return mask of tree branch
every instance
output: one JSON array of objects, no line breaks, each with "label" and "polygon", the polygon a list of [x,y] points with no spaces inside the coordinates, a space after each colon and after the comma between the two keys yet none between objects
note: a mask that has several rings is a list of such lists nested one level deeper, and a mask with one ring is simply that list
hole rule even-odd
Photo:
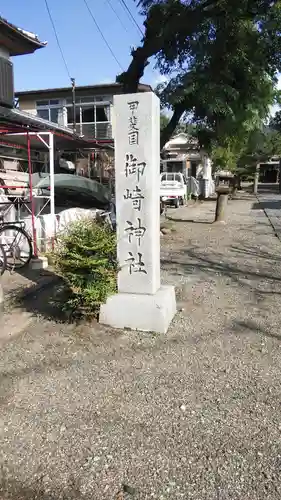
[{"label": "tree branch", "polygon": [[185,107],[183,103],[180,103],[175,105],[173,114],[169,122],[162,131],[161,133],[160,144],[161,151],[170,138],[174,132],[178,124],[181,117],[185,110]]},{"label": "tree branch", "polygon": [[[214,7],[218,4],[218,0],[206,0],[202,4],[192,10],[186,7],[185,15],[181,15],[180,24],[178,17],[173,8],[165,10],[159,5],[152,6],[149,11],[145,24],[145,33],[142,46],[132,51],[132,60],[126,72],[117,76],[116,81],[122,84],[124,93],[133,93],[137,92],[139,83],[144,74],[145,68],[149,64],[148,59],[157,54],[171,37],[177,37],[178,32],[184,31],[188,32],[188,26],[193,28],[198,22],[198,16],[203,15],[210,15],[209,8]],[[172,28],[174,19],[177,24],[177,30],[174,32]]]},{"label": "tree branch", "polygon": [[145,68],[148,64],[148,59],[154,55],[158,52],[158,46],[156,47],[150,43],[148,41],[144,40],[143,46],[137,48],[136,50],[132,51],[132,60],[126,72],[123,73],[117,76],[116,81],[122,84],[124,93],[136,93],[138,90],[138,86],[140,81],[143,76]]}]

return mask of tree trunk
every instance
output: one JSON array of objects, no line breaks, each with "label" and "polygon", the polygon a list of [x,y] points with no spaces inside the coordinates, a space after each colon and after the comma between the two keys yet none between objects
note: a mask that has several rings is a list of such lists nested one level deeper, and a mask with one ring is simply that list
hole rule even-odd
[{"label": "tree trunk", "polygon": [[225,212],[228,201],[228,193],[218,193],[216,207],[215,222],[225,223]]},{"label": "tree trunk", "polygon": [[256,168],[254,179],[253,192],[253,194],[257,195],[258,191],[259,174],[260,172],[260,165],[261,164],[257,163]]},{"label": "tree trunk", "polygon": [[239,173],[237,176],[237,188],[238,190],[242,190],[241,181],[241,176]]},{"label": "tree trunk", "polygon": [[[133,57],[127,71],[119,75],[116,79],[116,81],[122,84],[124,93],[137,93],[139,82],[143,75],[145,68],[148,64],[148,58],[157,53],[158,49],[157,50],[154,44],[153,49],[149,43],[144,42],[143,46],[138,48],[131,53]],[[173,114],[170,121],[162,131],[160,140],[161,146],[161,150],[168,141],[174,132],[185,109],[182,103],[181,104],[175,105]]]},{"label": "tree trunk", "polygon": [[166,126],[162,131],[161,133],[160,144],[160,149],[161,151],[167,142],[168,142],[176,128],[182,115],[184,111],[184,106],[182,105],[175,105],[174,111],[172,116],[169,122]]},{"label": "tree trunk", "polygon": [[234,175],[233,181],[232,183],[231,198],[234,198],[237,194],[239,184],[237,175]]},{"label": "tree trunk", "polygon": [[145,68],[149,64],[148,59],[153,56],[157,54],[161,47],[161,39],[157,40],[153,39],[153,40],[148,39],[145,34],[144,38],[143,45],[137,48],[131,52],[132,60],[127,70],[121,74],[117,76],[116,81],[122,84],[124,93],[137,93],[140,80],[143,77]]},{"label": "tree trunk", "polygon": [[279,191],[281,194],[281,159],[280,157],[279,164]]}]

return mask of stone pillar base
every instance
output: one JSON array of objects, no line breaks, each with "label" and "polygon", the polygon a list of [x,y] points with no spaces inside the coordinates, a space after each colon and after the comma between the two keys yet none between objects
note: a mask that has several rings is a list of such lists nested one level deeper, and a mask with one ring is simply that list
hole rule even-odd
[{"label": "stone pillar base", "polygon": [[39,270],[48,268],[48,259],[44,256],[39,256],[41,257],[33,258],[32,258],[29,264],[30,269],[35,270]]},{"label": "stone pillar base", "polygon": [[173,286],[163,286],[153,295],[140,294],[118,293],[108,298],[107,302],[101,306],[100,310],[99,323],[108,325],[114,328],[129,328],[135,330],[156,332],[157,333],[166,333],[170,324],[176,312],[176,305],[175,290]]}]

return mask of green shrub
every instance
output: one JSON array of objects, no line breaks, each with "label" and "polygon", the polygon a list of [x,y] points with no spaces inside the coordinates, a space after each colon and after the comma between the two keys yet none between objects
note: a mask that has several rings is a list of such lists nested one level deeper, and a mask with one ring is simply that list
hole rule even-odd
[{"label": "green shrub", "polygon": [[117,251],[116,236],[107,226],[91,219],[85,219],[70,224],[67,230],[64,234],[58,236],[56,247],[51,256],[54,266],[55,271],[62,277],[67,288],[65,301],[62,307],[67,314],[76,317],[97,315],[101,304],[105,302],[108,296],[115,293],[117,289],[117,275],[118,269],[116,251]]}]

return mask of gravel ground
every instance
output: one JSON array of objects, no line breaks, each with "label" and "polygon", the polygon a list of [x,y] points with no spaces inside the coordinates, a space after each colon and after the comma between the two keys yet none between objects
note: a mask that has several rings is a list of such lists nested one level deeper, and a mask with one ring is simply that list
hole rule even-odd
[{"label": "gravel ground", "polygon": [[48,500],[52,498],[107,500],[156,499],[237,500],[272,500],[281,498],[281,415],[280,396],[281,374],[280,296],[281,292],[281,243],[275,236],[268,219],[250,195],[239,195],[240,199],[231,201],[228,208],[229,220],[226,226],[208,224],[213,220],[214,202],[207,202],[201,206],[170,210],[170,215],[191,222],[174,221],[175,232],[162,237],[163,280],[177,285],[179,311],[167,335],[155,335],[125,331],[116,331],[97,325],[78,327],[56,323],[38,316],[28,331],[10,341],[0,353],[1,455],[0,498]]}]

